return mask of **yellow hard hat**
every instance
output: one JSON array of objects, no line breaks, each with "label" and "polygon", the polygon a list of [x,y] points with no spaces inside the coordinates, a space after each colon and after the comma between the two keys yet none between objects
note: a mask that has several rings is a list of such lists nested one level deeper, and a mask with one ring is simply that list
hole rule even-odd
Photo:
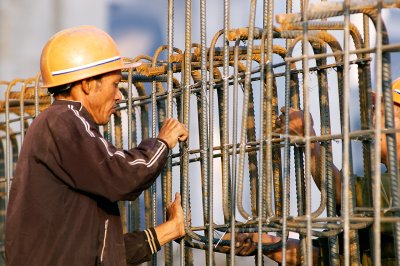
[{"label": "yellow hard hat", "polygon": [[109,72],[138,66],[142,63],[137,63],[125,64],[115,43],[111,36],[102,30],[93,26],[78,26],[61,31],[57,33],[50,39],[42,50],[40,66],[43,82],[43,87],[49,88],[67,84],[80,80]]},{"label": "yellow hard hat", "polygon": [[400,78],[398,78],[392,82],[393,100],[394,104],[396,104],[400,105]]},{"label": "yellow hard hat", "polygon": [[[400,105],[400,78],[398,78],[392,82],[392,87],[393,103],[397,105]],[[375,103],[376,97],[376,93],[374,92],[372,92],[372,102]]]}]

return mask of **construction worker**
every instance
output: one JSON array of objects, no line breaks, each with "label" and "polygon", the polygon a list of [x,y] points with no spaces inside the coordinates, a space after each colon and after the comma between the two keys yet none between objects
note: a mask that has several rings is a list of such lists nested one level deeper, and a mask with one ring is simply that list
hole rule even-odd
[{"label": "construction worker", "polygon": [[[392,224],[385,223],[381,225],[381,261],[382,265],[396,265]],[[240,256],[248,256],[253,255],[257,252],[258,233],[241,233],[236,235],[237,243],[237,247],[236,254]],[[372,251],[373,247],[369,240],[371,227],[369,227],[359,230],[359,234],[360,258],[362,265],[373,265],[372,256]],[[310,150],[311,156],[310,160],[311,174],[318,188],[322,187],[320,167],[321,163],[321,147],[318,141],[310,143]],[[313,241],[313,265],[330,265],[329,258],[329,250],[327,238],[320,238]],[[293,136],[304,136],[304,112],[291,108],[289,111],[289,134]],[[289,265],[300,265],[300,250],[299,239],[287,239],[286,263]],[[390,177],[388,173],[381,173],[381,208],[389,208],[392,200],[390,185]],[[355,177],[355,187],[356,205],[359,207],[368,207],[368,200],[364,192],[368,182],[365,178],[359,177]],[[395,127],[400,129],[400,78],[392,82]],[[341,202],[341,174],[337,167],[333,165],[333,171],[337,209],[340,216]],[[381,134],[381,163],[387,166],[388,156],[385,134]],[[264,255],[277,262],[282,263],[283,257],[282,250],[263,251]],[[282,238],[262,233],[262,240],[263,244],[270,244],[277,243]],[[285,119],[285,108],[281,107],[282,114],[278,117],[278,133],[285,133],[284,123]],[[343,255],[343,234],[339,234],[339,253]],[[384,108],[382,103],[381,108],[382,119],[381,120],[381,128],[385,129]],[[311,137],[316,135],[313,125],[313,120],[311,115],[310,135]],[[221,247],[218,251],[228,253],[229,247]],[[397,141],[396,147],[399,154],[400,152],[400,141]],[[375,126],[376,119],[374,111],[373,116],[373,125]],[[229,240],[231,235],[226,234],[224,239]],[[396,133],[396,139],[400,140],[400,133]],[[375,103],[375,93],[372,101]]]},{"label": "construction worker", "polygon": [[121,69],[137,67],[137,64],[125,65],[114,41],[107,33],[93,26],[81,26],[64,30],[54,35],[47,43],[42,52],[40,65],[44,88],[54,95],[55,100],[53,104],[36,118],[28,129],[20,154],[11,187],[6,224],[6,257],[7,265],[68,265],[81,266],[96,265],[118,265],[136,264],[150,259],[151,255],[160,249],[161,245],[184,235],[183,212],[180,203],[180,195],[176,193],[175,200],[168,208],[170,214],[167,222],[156,227],[141,232],[122,234],[121,219],[117,203],[121,200],[134,200],[155,181],[166,161],[169,151],[180,141],[185,141],[188,136],[188,129],[175,119],[167,119],[159,132],[158,137],[143,140],[138,147],[130,150],[118,149],[102,137],[97,126],[108,123],[111,115],[115,112],[115,105],[122,97],[118,87],[121,77]]},{"label": "construction worker", "polygon": [[[386,223],[381,225],[381,259],[382,265],[395,265],[396,261],[394,253],[394,245],[392,224]],[[369,239],[371,226],[359,231],[360,258],[363,265],[372,265],[372,247]],[[318,188],[322,187],[321,178],[321,172],[319,167],[321,164],[321,147],[319,142],[312,142],[310,146],[311,158],[311,174]],[[291,135],[304,136],[304,114],[301,110],[289,109],[289,131]],[[361,177],[355,177],[355,189],[356,205],[360,207],[367,207],[369,203],[365,193],[368,180]],[[390,176],[388,173],[381,173],[381,207],[386,208],[390,207],[391,201]],[[395,125],[396,128],[400,128],[400,79],[396,79],[392,84],[393,106]],[[340,214],[341,206],[341,175],[339,170],[333,165],[333,172],[336,195],[336,201],[338,213]],[[319,253],[319,261],[324,265],[329,265],[328,242],[326,238],[320,238],[319,244],[315,245],[320,248]],[[381,134],[381,163],[387,167],[388,160],[388,156],[386,140],[386,134]],[[282,113],[278,119],[278,124],[282,123],[279,132],[284,133],[285,109],[281,108]],[[385,129],[385,116],[384,107],[382,103],[381,108],[381,128]],[[397,141],[396,147],[398,154],[400,151],[400,132],[396,134]],[[339,237],[340,245],[340,254],[343,254],[343,237],[341,233]],[[311,116],[310,136],[316,136],[313,126],[313,121]],[[292,251],[296,248],[298,255],[298,246],[292,245],[288,252]],[[375,111],[373,114],[373,124],[375,127],[376,121]],[[373,93],[373,103],[375,103],[375,93]]]}]

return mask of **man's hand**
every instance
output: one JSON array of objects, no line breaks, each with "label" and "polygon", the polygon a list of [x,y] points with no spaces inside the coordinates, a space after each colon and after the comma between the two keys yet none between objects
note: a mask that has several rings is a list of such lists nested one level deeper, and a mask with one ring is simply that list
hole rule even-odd
[{"label": "man's hand", "polygon": [[[289,134],[294,135],[300,136],[304,136],[304,128],[305,124],[304,119],[304,115],[303,111],[292,108],[290,108],[289,111]],[[286,116],[284,106],[283,108],[282,106],[281,111],[282,114],[278,117],[277,122],[278,129],[277,132],[280,133],[284,133],[285,131],[285,116]],[[311,124],[310,122],[310,134],[315,136],[315,132],[313,128],[313,119],[310,113]]]},{"label": "man's hand", "polygon": [[178,141],[184,141],[188,138],[189,134],[187,127],[183,124],[178,121],[178,120],[171,118],[167,119],[166,119],[158,135],[158,138],[161,139],[167,143],[169,148],[170,149],[174,148]]},{"label": "man's hand", "polygon": [[168,204],[167,209],[167,221],[159,225],[154,228],[156,232],[158,240],[161,246],[171,241],[184,236],[185,235],[184,220],[184,215],[183,210],[181,204],[181,197],[179,193],[176,193],[174,202]]},{"label": "man's hand", "polygon": [[[257,246],[253,243],[252,238],[252,234],[250,233],[236,233],[235,236],[235,254],[238,256],[249,256],[254,254],[256,250]],[[230,246],[226,246],[218,245],[216,247],[216,251],[218,252],[225,253],[229,253],[230,251]],[[222,239],[225,240],[231,240],[231,235],[230,233],[226,233],[223,237]]]},{"label": "man's hand", "polygon": [[184,222],[184,213],[181,204],[181,197],[180,193],[177,192],[175,195],[175,201],[168,204],[167,209],[167,219],[172,222],[176,225],[177,233],[177,238],[182,237],[185,235]]}]

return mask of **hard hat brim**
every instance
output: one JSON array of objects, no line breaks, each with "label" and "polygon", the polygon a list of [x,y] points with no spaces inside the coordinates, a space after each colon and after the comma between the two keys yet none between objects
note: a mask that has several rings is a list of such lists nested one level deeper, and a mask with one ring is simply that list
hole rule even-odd
[{"label": "hard hat brim", "polygon": [[[120,70],[125,70],[134,69],[142,65],[142,62],[132,62],[134,63],[128,62],[123,62],[123,65],[120,65],[112,68],[108,68],[107,71],[98,73],[99,75],[104,74],[115,71]],[[53,85],[45,85],[43,84],[39,87],[43,88],[47,88],[56,87]],[[71,82],[75,82],[81,80],[92,77],[93,76],[87,76],[89,77],[84,77],[81,79],[75,80],[71,80]],[[62,85],[61,83],[60,85]]]},{"label": "hard hat brim", "polygon": [[128,63],[124,65],[125,66],[120,69],[131,69],[136,68],[142,65],[142,62],[136,62],[132,63]]}]

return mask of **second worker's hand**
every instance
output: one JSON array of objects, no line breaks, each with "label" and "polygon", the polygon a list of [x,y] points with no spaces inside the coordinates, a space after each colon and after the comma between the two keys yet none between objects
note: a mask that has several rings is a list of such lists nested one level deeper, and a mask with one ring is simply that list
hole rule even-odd
[{"label": "second worker's hand", "polygon": [[[284,133],[285,131],[285,123],[286,115],[290,116],[289,117],[289,134],[302,137],[303,135],[304,137],[304,126],[305,124],[304,119],[304,115],[303,111],[292,108],[289,109],[289,113],[287,115],[283,106],[281,109],[281,114],[277,119],[277,128],[276,132],[280,133]],[[310,131],[311,135],[315,135],[315,133],[313,129],[313,119],[310,113]]]},{"label": "second worker's hand", "polygon": [[163,140],[164,141],[168,144],[169,149],[173,149],[176,145],[178,141],[184,141],[188,138],[189,134],[187,127],[174,118],[168,118],[170,119],[166,119],[158,135],[158,138]]}]

